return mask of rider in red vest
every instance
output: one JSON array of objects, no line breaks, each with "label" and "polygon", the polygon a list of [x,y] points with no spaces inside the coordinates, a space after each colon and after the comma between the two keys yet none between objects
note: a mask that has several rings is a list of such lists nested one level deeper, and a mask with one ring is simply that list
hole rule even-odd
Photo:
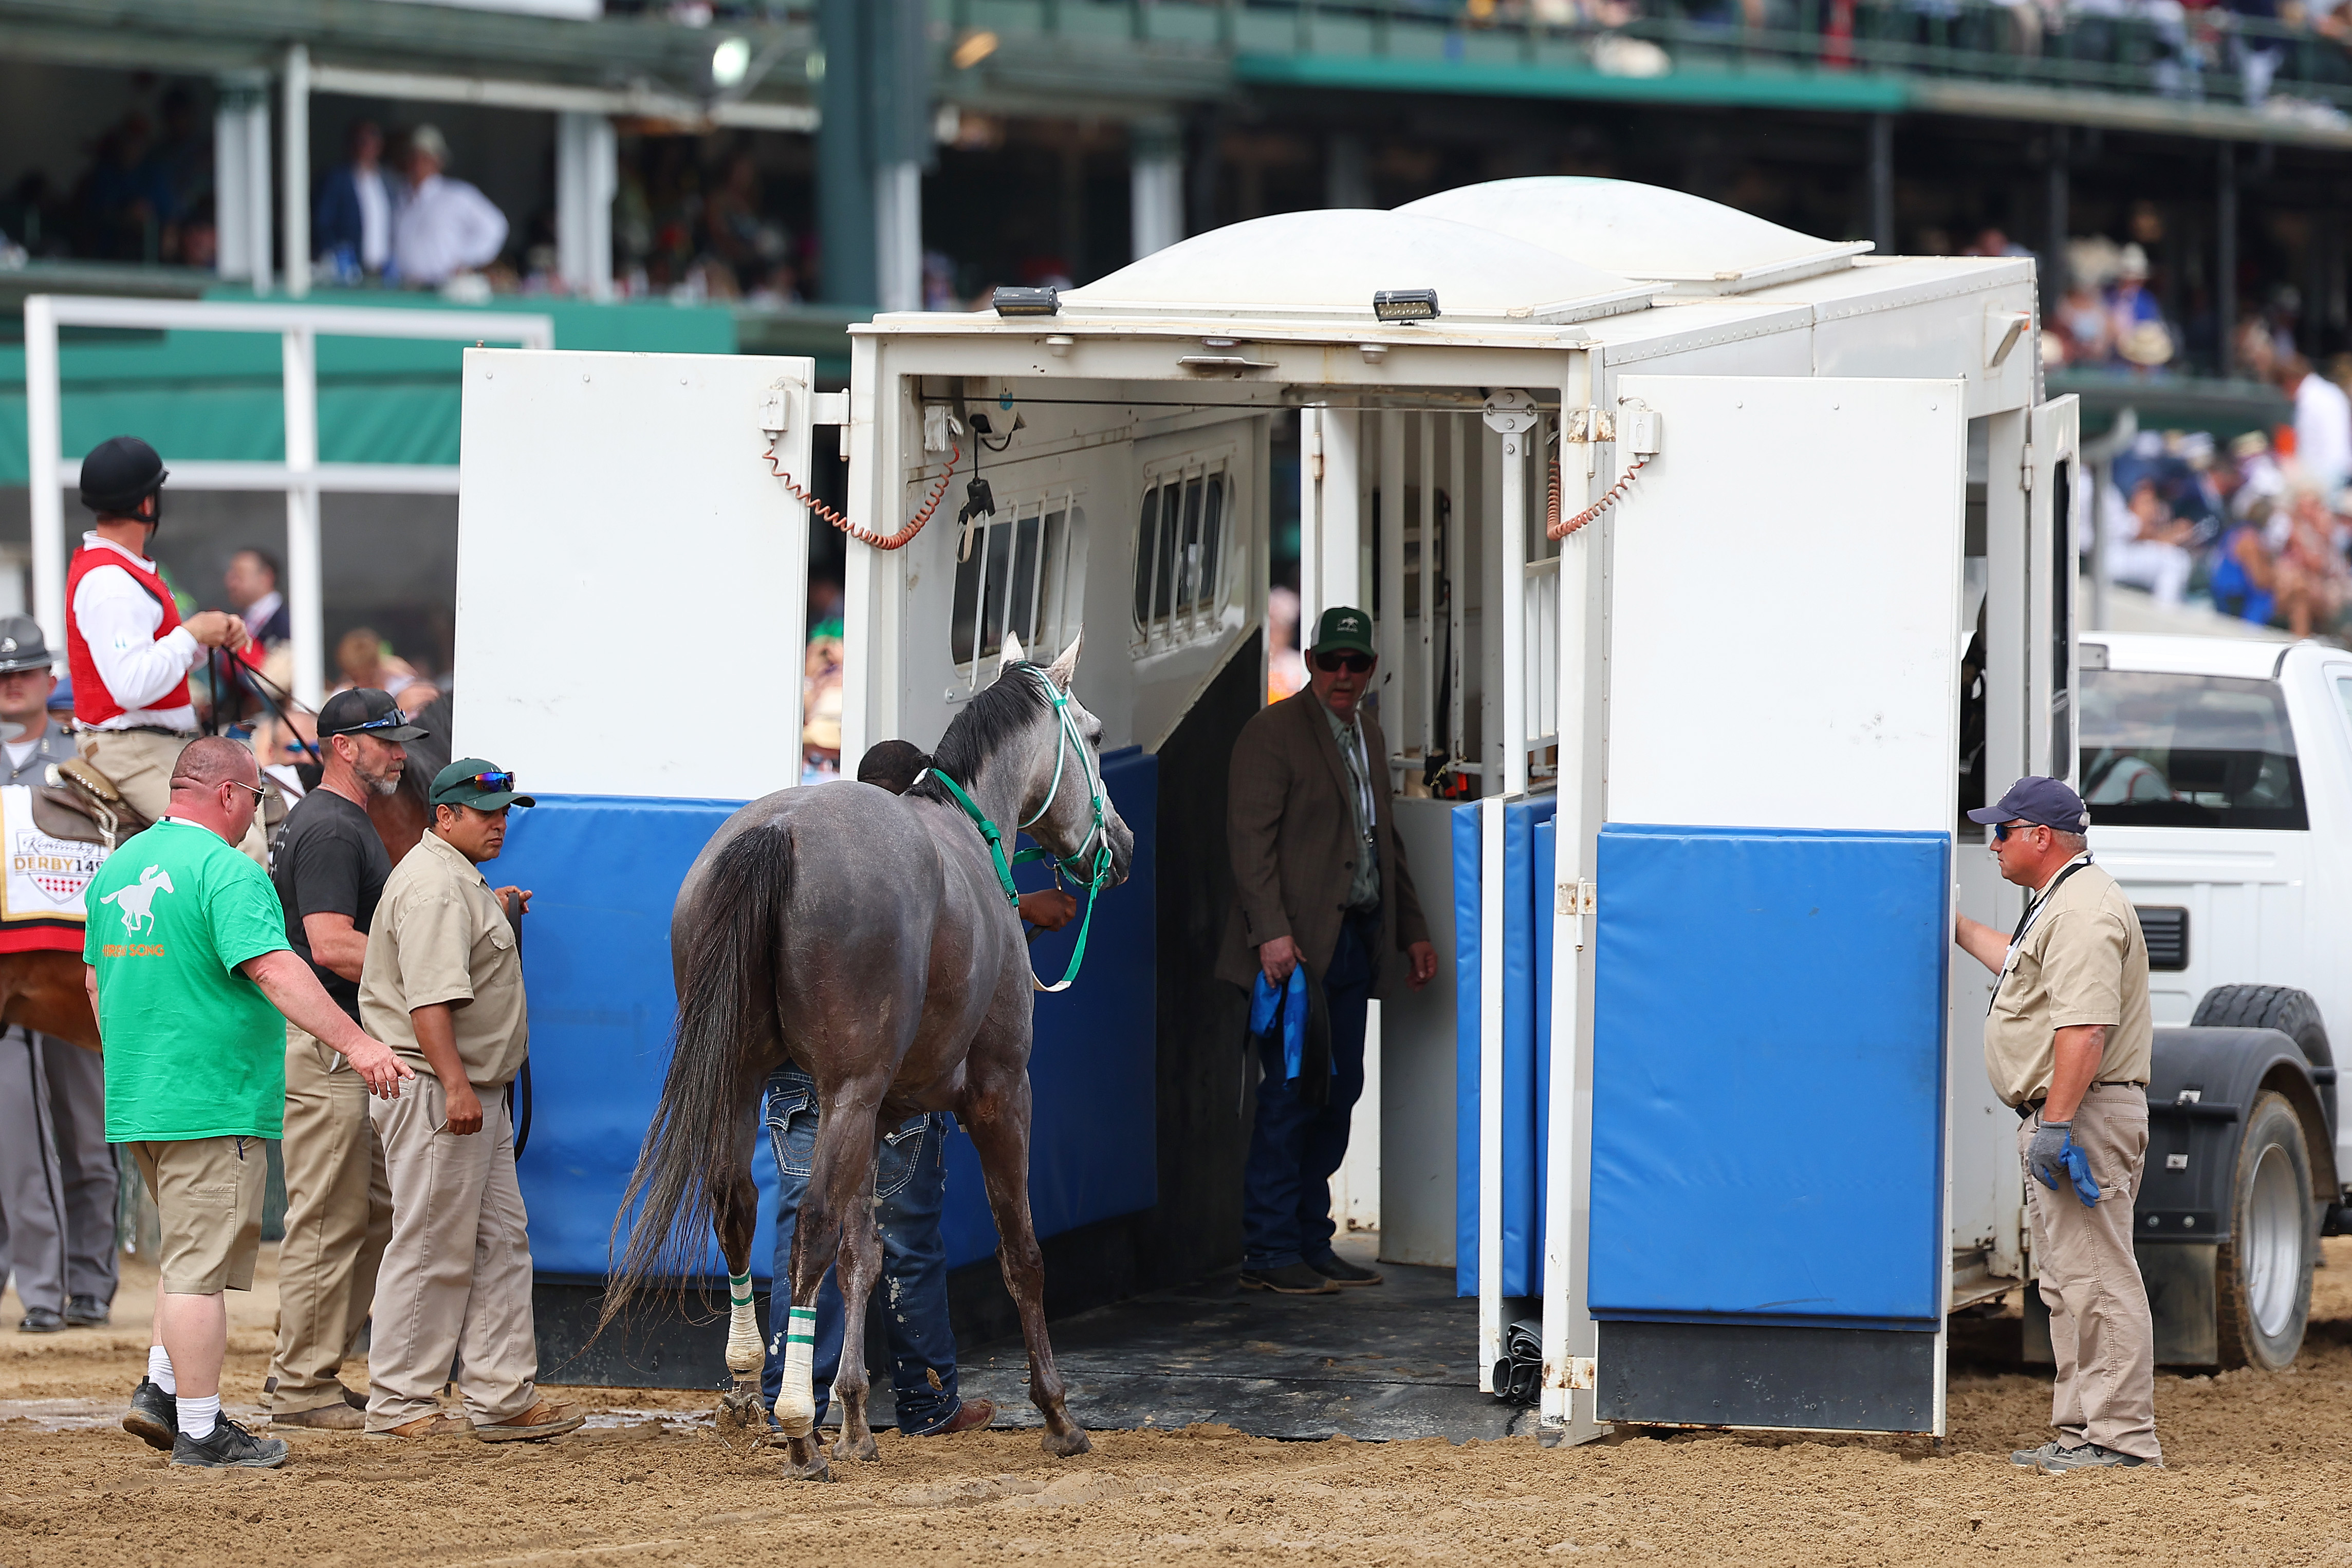
[{"label": "rider in red vest", "polygon": [[[183,620],[156,565],[144,552],[161,517],[161,490],[167,474],[152,447],[127,434],[110,439],[89,452],[80,470],[80,499],[96,516],[68,567],[67,646],[81,758],[110,780],[133,808],[152,821],[169,810],[171,774],[181,751],[198,731],[186,677],[208,646],[237,652],[249,639],[241,619],[220,611],[203,612]],[[259,859],[261,841],[257,826],[242,847]]]}]

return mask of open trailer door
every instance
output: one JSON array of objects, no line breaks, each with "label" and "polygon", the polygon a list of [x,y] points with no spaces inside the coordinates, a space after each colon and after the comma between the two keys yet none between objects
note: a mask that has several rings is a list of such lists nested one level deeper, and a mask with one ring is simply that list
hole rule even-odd
[{"label": "open trailer door", "polygon": [[1958,727],[1958,641],[1966,468],[1963,389],[1959,382],[1622,377],[1618,427],[1644,409],[1659,416],[1659,451],[1629,488],[1612,528],[1607,822],[1598,846],[1588,1304],[1598,1326],[1598,1418],[1670,1425],[1942,1433],[1947,1231],[1946,996]]}]

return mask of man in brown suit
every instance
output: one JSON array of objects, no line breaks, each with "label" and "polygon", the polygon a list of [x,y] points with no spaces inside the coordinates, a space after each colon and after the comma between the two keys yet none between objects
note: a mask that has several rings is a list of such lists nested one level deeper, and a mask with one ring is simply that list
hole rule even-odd
[{"label": "man in brown suit", "polygon": [[1324,612],[1309,656],[1309,688],[1255,715],[1236,741],[1229,770],[1229,835],[1237,890],[1217,970],[1220,977],[1251,988],[1262,977],[1279,993],[1302,963],[1328,1004],[1329,1061],[1291,1076],[1278,1030],[1262,1047],[1256,1118],[1244,1174],[1243,1288],[1308,1294],[1381,1282],[1379,1273],[1341,1260],[1333,1251],[1328,1182],[1345,1157],[1352,1108],[1362,1092],[1368,1001],[1426,985],[1438,963],[1392,821],[1388,753],[1379,725],[1360,706],[1376,664],[1368,614],[1338,606]]}]

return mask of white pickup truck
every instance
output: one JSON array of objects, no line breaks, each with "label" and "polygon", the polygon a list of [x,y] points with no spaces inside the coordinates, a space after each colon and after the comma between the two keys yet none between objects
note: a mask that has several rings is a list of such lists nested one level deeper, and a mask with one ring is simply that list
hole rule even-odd
[{"label": "white pickup truck", "polygon": [[2081,638],[2081,789],[2092,811],[2091,848],[2137,905],[2149,951],[2156,1036],[2147,1170],[2136,1210],[2139,1258],[2156,1311],[2158,1360],[2168,1364],[2280,1367],[2293,1361],[2304,1338],[2318,1236],[2352,1230],[2345,1184],[2352,1155],[2338,1113],[2332,1040],[2352,1040],[2352,970],[2344,949],[2352,927],[2352,653],[2315,643],[2084,632]]}]

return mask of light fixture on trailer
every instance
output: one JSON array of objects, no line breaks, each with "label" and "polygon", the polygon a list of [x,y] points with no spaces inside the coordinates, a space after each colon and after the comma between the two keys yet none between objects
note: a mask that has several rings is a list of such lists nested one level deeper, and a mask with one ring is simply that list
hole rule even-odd
[{"label": "light fixture on trailer", "polygon": [[720,41],[713,49],[709,63],[709,75],[713,86],[723,91],[736,88],[744,81],[751,63],[751,49],[749,41],[740,37],[730,37]]},{"label": "light fixture on trailer", "polygon": [[1023,317],[1052,317],[1059,314],[1058,288],[1049,286],[1041,287],[1001,286],[993,291],[992,304],[1000,318]]},{"label": "light fixture on trailer", "polygon": [[1381,289],[1374,294],[1373,312],[1377,319],[1384,321],[1408,322],[1435,319],[1441,313],[1435,288]]}]

